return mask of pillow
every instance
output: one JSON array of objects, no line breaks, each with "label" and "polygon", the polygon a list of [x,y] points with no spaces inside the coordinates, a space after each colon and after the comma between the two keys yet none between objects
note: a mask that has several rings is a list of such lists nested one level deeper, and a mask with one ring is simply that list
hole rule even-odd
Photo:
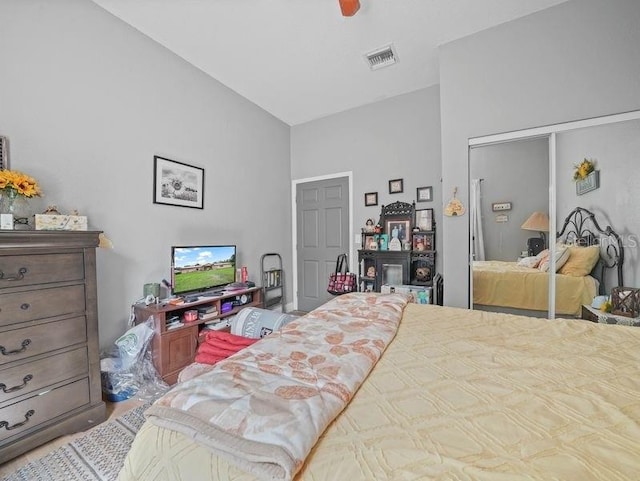
[{"label": "pillow", "polygon": [[570,246],[569,248],[570,256],[568,260],[559,271],[559,273],[571,276],[580,277],[588,275],[593,269],[597,263],[600,257],[600,247],[596,245],[584,247],[578,246]]},{"label": "pillow", "polygon": [[[570,252],[568,248],[563,246],[556,246],[555,258],[555,262],[556,272],[566,263],[570,256]],[[547,254],[540,262],[538,269],[543,272],[548,272],[549,268],[549,251]]]},{"label": "pillow", "polygon": [[531,257],[526,257],[522,258],[517,261],[517,265],[522,267],[535,268],[537,267],[540,261],[537,256],[529,256]]}]

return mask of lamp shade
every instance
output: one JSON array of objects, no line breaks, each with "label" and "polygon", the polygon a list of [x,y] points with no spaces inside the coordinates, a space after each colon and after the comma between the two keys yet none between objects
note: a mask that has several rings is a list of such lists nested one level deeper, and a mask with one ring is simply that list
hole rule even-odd
[{"label": "lamp shade", "polygon": [[549,232],[549,219],[547,214],[542,212],[537,211],[532,213],[528,219],[522,224],[521,228],[527,230],[537,231],[542,232]]}]

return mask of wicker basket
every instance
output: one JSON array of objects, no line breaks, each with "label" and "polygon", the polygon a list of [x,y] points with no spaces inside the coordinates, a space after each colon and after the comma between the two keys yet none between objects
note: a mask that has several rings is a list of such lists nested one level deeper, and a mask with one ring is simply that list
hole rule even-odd
[{"label": "wicker basket", "polygon": [[611,292],[612,312],[614,314],[634,318],[640,316],[640,289],[628,287],[614,287]]}]

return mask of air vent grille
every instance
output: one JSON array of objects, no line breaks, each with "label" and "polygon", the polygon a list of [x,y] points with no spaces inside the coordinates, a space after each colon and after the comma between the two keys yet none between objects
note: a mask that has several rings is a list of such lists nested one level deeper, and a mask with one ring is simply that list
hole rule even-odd
[{"label": "air vent grille", "polygon": [[371,69],[371,70],[375,70],[393,65],[398,61],[393,45],[389,45],[378,49],[365,55],[365,57]]}]

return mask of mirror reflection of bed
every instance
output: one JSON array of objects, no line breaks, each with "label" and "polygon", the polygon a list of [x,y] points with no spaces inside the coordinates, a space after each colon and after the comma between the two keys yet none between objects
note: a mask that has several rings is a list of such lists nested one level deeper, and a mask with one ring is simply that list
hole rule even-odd
[{"label": "mirror reflection of bed", "polygon": [[545,308],[548,303],[548,282],[551,269],[551,256],[555,256],[555,311],[557,316],[567,317],[580,317],[583,305],[590,305],[595,297],[609,292],[612,286],[606,283],[607,271],[612,270],[616,272],[615,286],[624,286],[622,269],[624,258],[624,250],[620,236],[610,227],[602,228],[596,218],[595,214],[578,206],[566,217],[556,238],[557,242],[553,254],[548,248],[534,256],[525,256],[517,262],[481,262],[474,265],[474,301],[483,306],[500,306],[534,311],[534,316],[539,317],[538,312],[546,313]]},{"label": "mirror reflection of bed", "polygon": [[[471,216],[477,215],[477,222],[473,222],[472,267],[475,276],[482,276],[480,281],[474,279],[473,308],[503,312],[522,313],[539,317],[547,317],[547,302],[548,276],[542,273],[536,277],[536,283],[519,285],[515,298],[504,286],[513,286],[509,276],[500,276],[500,272],[506,269],[514,269],[518,259],[534,252],[538,253],[546,248],[546,234],[548,230],[548,187],[549,183],[548,138],[542,137],[487,145],[471,149],[469,166],[472,183],[471,196]],[[533,305],[538,309],[524,308]]]},{"label": "mirror reflection of bed", "polygon": [[[638,286],[640,282],[640,267],[638,262],[637,235],[640,230],[640,212],[637,208],[636,187],[640,181],[640,173],[634,163],[640,146],[640,120],[620,114],[589,120],[588,125],[581,124],[553,127],[557,131],[532,137],[513,135],[497,141],[492,138],[503,134],[470,141],[469,160],[470,186],[470,203],[480,206],[474,222],[474,205],[470,205],[471,240],[470,286],[470,304],[471,308],[544,317],[580,317],[582,304],[591,304],[594,295],[609,295],[612,288],[621,285]],[[601,244],[598,267],[582,276],[583,267],[567,281],[563,272],[571,271],[572,262],[566,267],[560,266],[553,277],[547,272],[540,275],[535,288],[531,283],[502,276],[500,283],[487,287],[477,278],[482,270],[499,270],[509,264],[527,271],[526,259],[542,247],[555,247],[556,234],[562,231],[566,219],[576,207],[581,207],[594,214],[594,219],[605,232],[608,226],[621,238],[625,247],[624,253],[614,255]],[[572,177],[575,167],[585,158],[594,159],[600,174],[600,186],[594,190],[579,194]],[[547,231],[526,225],[536,212],[549,214],[549,226]],[[520,299],[505,298],[507,288],[517,290]],[[494,211],[492,205],[509,203],[510,210]],[[602,233],[596,233],[607,244],[617,244]],[[484,258],[477,244],[478,238],[484,241]],[[474,185],[479,186],[480,194],[475,203]],[[612,267],[601,271],[600,266],[614,263]],[[571,249],[576,262],[579,258],[576,249]],[[560,260],[560,252],[555,252],[555,260]],[[517,266],[518,260],[526,265]]]}]

